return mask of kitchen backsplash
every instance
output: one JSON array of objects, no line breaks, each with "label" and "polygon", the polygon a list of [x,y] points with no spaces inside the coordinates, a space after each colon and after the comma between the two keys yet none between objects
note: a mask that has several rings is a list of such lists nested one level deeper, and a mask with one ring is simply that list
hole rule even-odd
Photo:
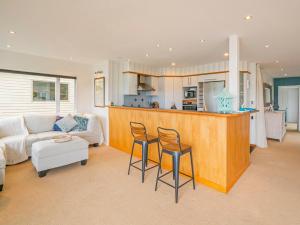
[{"label": "kitchen backsplash", "polygon": [[125,106],[136,107],[150,107],[150,103],[152,102],[152,96],[149,96],[142,92],[138,95],[124,95],[124,104]]}]

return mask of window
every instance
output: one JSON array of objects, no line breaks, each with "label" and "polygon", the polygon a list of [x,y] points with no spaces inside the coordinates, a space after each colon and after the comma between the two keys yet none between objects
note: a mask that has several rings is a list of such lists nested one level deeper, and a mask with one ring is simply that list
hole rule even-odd
[{"label": "window", "polygon": [[[76,78],[45,76],[33,74],[27,72],[13,71],[0,70],[0,117],[20,115],[27,113],[54,114],[66,115],[75,112],[75,104],[76,100],[75,98]],[[55,96],[60,92],[60,99],[56,99]],[[60,86],[59,90],[57,90],[56,86]]]},{"label": "window", "polygon": [[62,84],[61,82],[60,87],[60,100],[64,101],[68,101],[68,84]]},{"label": "window", "polygon": [[38,81],[33,81],[33,101],[55,101],[55,84],[54,82]]},{"label": "window", "polygon": [[[55,82],[37,81],[33,81],[33,101],[55,101]],[[64,83],[61,83],[60,86],[60,100],[67,101],[68,101],[69,98],[68,93],[68,84]]]}]

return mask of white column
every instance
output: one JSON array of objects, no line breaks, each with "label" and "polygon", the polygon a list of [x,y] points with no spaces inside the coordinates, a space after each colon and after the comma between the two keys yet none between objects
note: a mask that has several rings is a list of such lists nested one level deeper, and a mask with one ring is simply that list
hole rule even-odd
[{"label": "white column", "polygon": [[229,76],[228,81],[229,87],[229,91],[233,96],[234,97],[233,102],[233,110],[237,111],[238,109],[239,111],[239,94],[240,90],[239,83],[239,77],[240,73],[239,64],[240,59],[239,56],[239,37],[236,35],[231,35],[229,38]]}]

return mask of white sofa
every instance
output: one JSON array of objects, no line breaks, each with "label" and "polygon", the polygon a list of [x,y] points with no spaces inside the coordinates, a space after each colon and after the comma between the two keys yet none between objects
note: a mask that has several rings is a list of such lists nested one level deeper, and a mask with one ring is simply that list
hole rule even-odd
[{"label": "white sofa", "polygon": [[0,191],[2,191],[4,183],[5,177],[5,169],[6,165],[5,152],[5,148],[4,144],[0,144]]},{"label": "white sofa", "polygon": [[[53,126],[56,121],[56,115],[47,115],[29,114],[23,116],[0,119],[0,145],[4,146],[6,154],[6,164],[9,165],[15,164],[27,160],[31,156],[31,152],[32,144],[39,141],[51,139],[55,135],[61,134],[64,132],[57,131],[53,131]],[[86,131],[73,131],[69,132],[70,134],[81,137],[89,142],[89,144],[94,145],[102,144],[103,140],[103,134],[101,128],[100,123],[95,115],[89,114],[79,115],[89,118],[88,123]]]}]

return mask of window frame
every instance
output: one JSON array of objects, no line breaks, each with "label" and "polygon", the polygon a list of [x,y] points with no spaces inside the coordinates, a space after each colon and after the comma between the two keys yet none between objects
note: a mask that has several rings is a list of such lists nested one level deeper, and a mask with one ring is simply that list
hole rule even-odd
[{"label": "window frame", "polygon": [[[74,111],[76,114],[77,108],[77,77],[75,76],[70,76],[53,74],[43,73],[33,72],[14,70],[4,69],[0,69],[0,73],[9,73],[16,74],[33,76],[48,77],[56,78],[55,82],[54,80],[55,86],[55,100],[53,101],[33,101],[33,81],[39,81],[37,80],[32,80],[31,85],[31,101],[34,102],[55,102],[56,104],[56,114],[59,115],[60,113],[60,102],[66,102],[70,101],[69,90],[69,84],[65,82],[63,82],[64,85],[64,83],[68,84],[68,100],[60,100],[60,96],[58,99],[59,99],[57,102],[56,98],[58,90],[60,93],[60,89],[56,88],[57,83],[60,83],[60,79],[70,79],[74,80]],[[51,82],[53,81],[48,81]]]},{"label": "window frame", "polygon": [[[65,82],[60,82],[60,78],[59,78],[55,80],[57,81],[46,81],[36,80],[32,80],[32,92],[31,90],[32,98],[32,102],[56,102],[56,97],[57,93],[56,92],[58,91],[56,87],[58,86],[57,83],[59,79],[59,85],[60,89],[59,92],[60,96],[59,101],[65,102],[69,102],[70,101],[69,94],[69,83]],[[34,82],[39,82],[50,83],[54,83],[54,100],[35,100],[34,97]],[[61,85],[67,85],[67,100],[61,99]]]}]

